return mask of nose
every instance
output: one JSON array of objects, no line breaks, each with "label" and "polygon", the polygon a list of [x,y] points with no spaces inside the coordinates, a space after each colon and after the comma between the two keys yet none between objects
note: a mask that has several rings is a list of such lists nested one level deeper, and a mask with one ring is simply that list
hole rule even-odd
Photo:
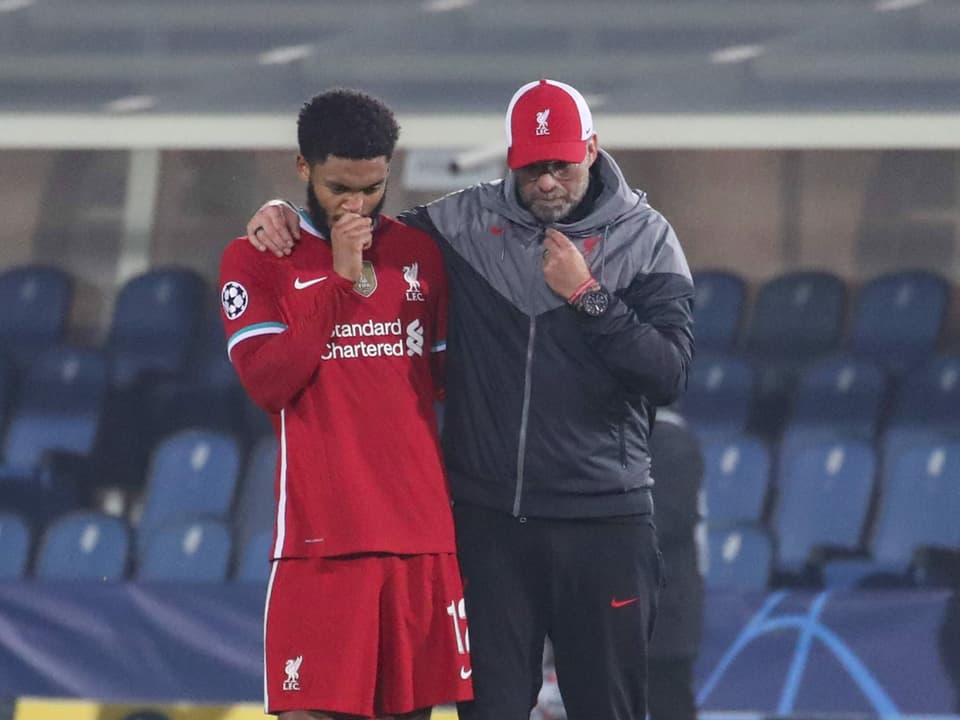
[{"label": "nose", "polygon": [[361,212],[363,205],[363,198],[361,193],[352,193],[345,197],[341,205],[342,209],[346,212],[355,213],[359,214]]},{"label": "nose", "polygon": [[536,185],[539,190],[544,193],[548,193],[558,185],[557,181],[550,172],[544,172],[536,179]]}]

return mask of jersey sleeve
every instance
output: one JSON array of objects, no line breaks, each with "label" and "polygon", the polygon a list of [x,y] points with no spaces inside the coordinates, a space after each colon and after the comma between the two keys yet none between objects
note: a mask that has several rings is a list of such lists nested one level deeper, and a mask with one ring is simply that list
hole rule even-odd
[{"label": "jersey sleeve", "polygon": [[228,354],[244,388],[256,404],[268,412],[275,413],[287,406],[292,399],[304,389],[321,364],[319,348],[327,343],[339,318],[348,318],[355,310],[356,304],[351,297],[353,283],[337,274],[316,290],[312,308],[301,317],[288,319],[282,311],[278,285],[274,279],[274,261],[261,255],[251,248],[244,237],[227,246],[222,259],[220,271],[221,313],[226,333]]}]

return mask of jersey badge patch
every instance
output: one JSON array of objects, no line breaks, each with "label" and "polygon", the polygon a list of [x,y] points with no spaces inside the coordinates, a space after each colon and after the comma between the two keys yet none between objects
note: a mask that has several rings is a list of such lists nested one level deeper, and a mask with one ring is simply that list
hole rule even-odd
[{"label": "jersey badge patch", "polygon": [[244,286],[237,282],[233,281],[226,282],[221,291],[221,300],[224,312],[228,320],[235,320],[241,316],[246,309],[248,304],[248,295]]},{"label": "jersey badge patch", "polygon": [[363,261],[360,278],[356,282],[353,289],[359,294],[365,297],[369,297],[377,290],[378,282],[376,272],[372,262],[368,261]]}]

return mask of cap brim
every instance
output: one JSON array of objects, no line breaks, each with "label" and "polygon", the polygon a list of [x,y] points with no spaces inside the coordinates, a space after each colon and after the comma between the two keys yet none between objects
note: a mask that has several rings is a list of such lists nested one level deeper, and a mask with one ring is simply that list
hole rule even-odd
[{"label": "cap brim", "polygon": [[540,143],[523,146],[515,146],[508,149],[507,161],[508,167],[512,170],[534,163],[552,161],[578,163],[583,161],[586,155],[586,149],[587,141],[574,141],[576,142],[553,143]]}]

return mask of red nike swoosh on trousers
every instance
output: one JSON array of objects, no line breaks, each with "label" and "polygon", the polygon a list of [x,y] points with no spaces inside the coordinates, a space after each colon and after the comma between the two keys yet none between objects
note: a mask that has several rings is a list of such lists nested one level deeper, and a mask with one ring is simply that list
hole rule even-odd
[{"label": "red nike swoosh on trousers", "polygon": [[610,606],[613,608],[620,608],[631,604],[637,601],[638,598],[634,597],[629,599],[623,600],[611,599]]}]

